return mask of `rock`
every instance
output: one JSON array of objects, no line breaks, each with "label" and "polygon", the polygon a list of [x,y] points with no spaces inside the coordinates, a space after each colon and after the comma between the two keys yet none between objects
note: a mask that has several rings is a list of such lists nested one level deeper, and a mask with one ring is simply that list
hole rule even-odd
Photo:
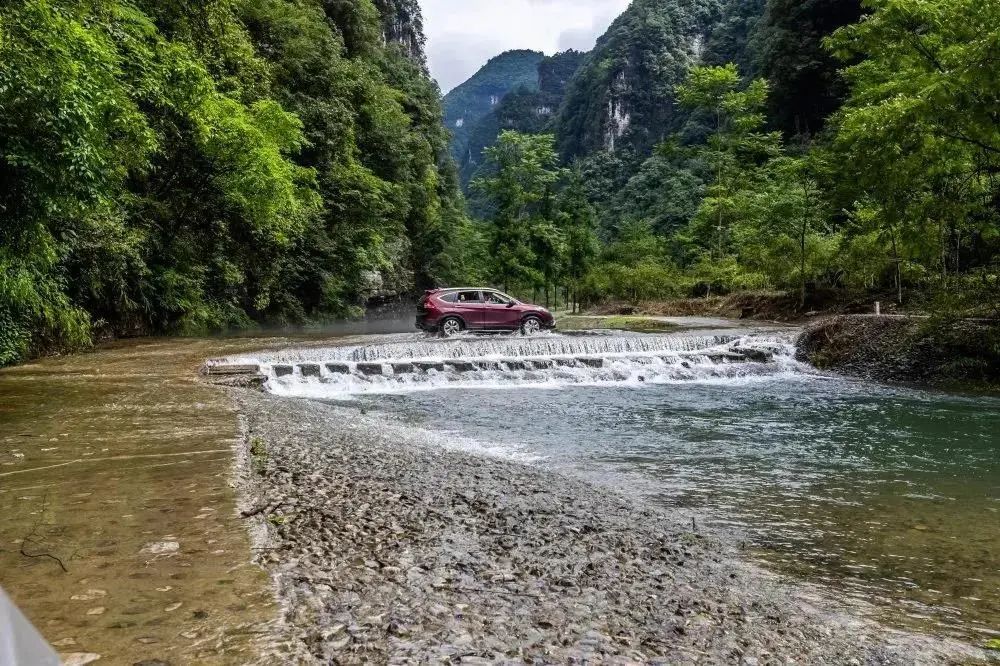
[{"label": "rock", "polygon": [[476,366],[472,362],[456,360],[448,360],[444,362],[445,366],[457,372],[468,372],[476,370]]},{"label": "rock", "polygon": [[413,373],[415,369],[414,364],[405,362],[403,363],[393,363],[391,366],[394,374],[398,375],[401,374],[406,374]]},{"label": "rock", "polygon": [[294,367],[290,365],[274,365],[272,368],[274,375],[279,378],[281,377],[290,376],[294,374]]},{"label": "rock", "polygon": [[298,366],[302,377],[312,377],[317,378],[321,377],[321,367],[317,364],[302,364]]},{"label": "rock", "polygon": [[205,366],[206,374],[213,376],[255,375],[260,373],[260,369],[259,365],[253,364],[216,364]]},{"label": "rock", "polygon": [[106,607],[95,607],[90,609],[86,613],[86,615],[90,616],[103,615],[106,611]]},{"label": "rock", "polygon": [[101,655],[94,653],[86,653],[78,652],[61,655],[62,662],[62,666],[84,666],[101,659]]},{"label": "rock", "polygon": [[444,371],[445,367],[444,363],[438,362],[414,362],[413,365],[418,369],[427,372],[432,370],[439,371]]},{"label": "rock", "polygon": [[586,366],[596,368],[600,368],[604,366],[604,358],[581,356],[575,358],[578,362]]},{"label": "rock", "polygon": [[167,612],[171,612],[176,610],[180,608],[183,604],[183,602],[177,602],[166,607],[163,609]]},{"label": "rock", "polygon": [[71,600],[80,601],[90,601],[106,597],[108,593],[104,590],[100,589],[89,589],[84,593],[71,596]]},{"label": "rock", "polygon": [[381,375],[383,374],[383,365],[379,363],[358,363],[355,368],[361,373],[368,376]]},{"label": "rock", "polygon": [[328,372],[332,374],[350,374],[351,370],[350,365],[346,363],[327,363],[325,366]]},{"label": "rock", "polygon": [[178,541],[162,541],[160,542],[152,542],[148,543],[141,549],[140,553],[152,554],[156,555],[174,553],[179,551],[180,547]]}]

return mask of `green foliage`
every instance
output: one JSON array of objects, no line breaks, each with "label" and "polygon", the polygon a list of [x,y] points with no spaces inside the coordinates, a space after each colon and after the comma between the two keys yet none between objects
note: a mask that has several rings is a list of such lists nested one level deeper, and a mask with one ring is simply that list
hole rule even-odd
[{"label": "green foliage", "polygon": [[862,17],[861,0],[768,0],[764,14],[752,39],[754,64],[761,75],[768,79],[772,90],[769,106],[771,123],[787,134],[818,134],[823,128],[827,117],[838,109],[847,93],[847,87],[839,71],[839,63],[823,45],[823,40],[839,28],[856,22]]},{"label": "green foliage", "polygon": [[[451,149],[453,157],[463,170],[472,149],[474,161],[478,163],[481,150],[493,141],[479,142],[480,146],[469,146],[481,123],[493,124],[489,119],[496,105],[509,93],[517,90],[534,93],[538,88],[539,79],[538,66],[546,56],[539,52],[527,50],[514,50],[505,52],[491,59],[469,79],[449,92],[443,99],[445,125],[452,133]],[[494,131],[491,139],[495,139],[498,132]],[[468,183],[468,177],[463,180]]]},{"label": "green foliage", "polygon": [[[571,50],[536,61],[515,51],[504,55],[502,61],[493,60],[470,80],[445,96],[446,122],[453,132],[452,151],[459,168],[461,182],[466,185],[477,175],[484,162],[483,151],[495,143],[500,133],[505,130],[537,134],[549,132],[554,115],[560,107],[568,83],[584,60],[584,54]],[[525,66],[535,62],[535,79],[528,80],[526,73],[512,67],[513,62],[521,63]],[[506,79],[498,79],[504,69],[511,70]],[[480,105],[472,112],[467,112],[466,107],[473,104]],[[472,209],[477,212],[479,202],[472,198]],[[491,104],[494,99],[500,100],[496,105]],[[473,95],[477,85],[479,92]]]},{"label": "green foliage", "polygon": [[601,150],[647,152],[667,134],[677,130],[684,121],[675,104],[675,87],[698,60],[698,49],[719,11],[717,0],[635,0],[599,40],[567,88],[565,100],[557,119],[556,130],[560,152],[569,159],[585,156]]},{"label": "green foliage", "polygon": [[87,345],[93,327],[113,333],[194,332],[249,326],[258,321],[299,322],[355,312],[369,299],[392,297],[463,272],[474,263],[465,256],[469,231],[441,120],[439,93],[424,71],[419,11],[411,1],[220,0],[204,3],[136,1],[17,0],[0,8],[0,207],[0,365],[51,347]]},{"label": "green foliage", "polygon": [[560,177],[554,145],[554,137],[550,135],[527,135],[505,130],[499,137],[496,145],[486,151],[487,162],[491,175],[475,180],[472,185],[485,197],[492,211],[492,224],[489,249],[492,260],[492,277],[508,291],[513,284],[524,283],[535,284],[543,281],[544,269],[539,271],[540,256],[547,257],[556,250],[559,241],[552,225],[552,198],[555,185]]},{"label": "green foliage", "polygon": [[902,299],[904,283],[921,284],[921,277],[934,272],[944,276],[991,265],[1000,250],[998,243],[1000,187],[995,177],[1000,165],[1000,126],[996,123],[997,90],[1000,68],[995,56],[1000,40],[1000,9],[996,4],[961,0],[930,2],[923,0],[889,0],[865,3],[871,14],[865,21],[838,31],[828,43],[845,62],[857,62],[844,70],[852,91],[843,109],[832,119],[836,131],[833,150],[837,160],[851,168],[834,174],[840,200],[852,210],[853,233],[878,234],[891,248],[898,297]]}]

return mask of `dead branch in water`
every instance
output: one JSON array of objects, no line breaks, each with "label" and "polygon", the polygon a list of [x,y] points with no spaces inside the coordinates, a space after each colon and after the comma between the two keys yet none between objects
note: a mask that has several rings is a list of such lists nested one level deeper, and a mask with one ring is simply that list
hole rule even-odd
[{"label": "dead branch in water", "polygon": [[29,558],[48,558],[57,562],[64,573],[68,573],[68,570],[61,558],[48,552],[30,553],[26,552],[25,547],[28,544],[40,545],[40,542],[33,538],[38,535],[38,531],[41,521],[44,516],[47,505],[47,495],[44,495],[42,503],[42,507],[39,513],[39,517],[34,523],[30,531],[21,540],[19,552],[23,556]]}]

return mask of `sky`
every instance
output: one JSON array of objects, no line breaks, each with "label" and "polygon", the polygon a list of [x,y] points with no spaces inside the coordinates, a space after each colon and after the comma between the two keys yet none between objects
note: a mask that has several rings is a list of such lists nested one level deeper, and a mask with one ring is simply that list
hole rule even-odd
[{"label": "sky", "polygon": [[569,49],[590,50],[614,19],[626,9],[631,0],[421,0],[431,73],[445,92],[466,80],[493,56],[510,49],[530,49],[550,54]]}]

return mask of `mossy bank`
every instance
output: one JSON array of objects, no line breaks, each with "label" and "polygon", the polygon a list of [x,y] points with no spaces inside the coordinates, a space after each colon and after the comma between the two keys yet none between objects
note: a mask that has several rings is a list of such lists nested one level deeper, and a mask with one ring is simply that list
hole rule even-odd
[{"label": "mossy bank", "polygon": [[1000,322],[984,320],[945,320],[927,317],[883,316],[854,316],[828,317],[807,327],[798,341],[798,356],[818,367],[872,380],[910,382],[938,386],[965,384],[1000,390]]}]

